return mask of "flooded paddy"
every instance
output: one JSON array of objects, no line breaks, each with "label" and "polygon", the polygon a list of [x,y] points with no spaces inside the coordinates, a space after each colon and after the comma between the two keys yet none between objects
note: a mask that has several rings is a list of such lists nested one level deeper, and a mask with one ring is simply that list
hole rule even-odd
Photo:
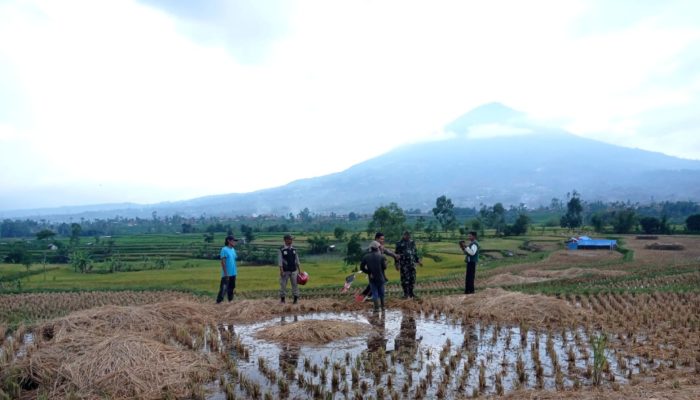
[{"label": "flooded paddy", "polygon": [[[517,389],[575,390],[592,384],[598,378],[601,385],[625,385],[632,376],[647,368],[654,368],[659,361],[646,365],[644,360],[617,352],[605,347],[597,355],[594,345],[602,336],[597,332],[586,332],[584,328],[543,331],[532,327],[478,323],[462,325],[449,318],[397,309],[388,309],[384,312],[323,312],[301,315],[288,315],[253,324],[219,327],[225,332],[232,332],[236,345],[230,350],[229,371],[224,375],[229,387],[209,388],[215,391],[208,399],[222,399],[234,397],[299,398],[426,398],[504,394]],[[274,326],[307,323],[311,321],[331,321],[359,323],[365,327],[359,335],[321,344],[307,344],[283,340],[269,341],[260,338],[260,333]],[[313,329],[310,323],[306,329]]]}]

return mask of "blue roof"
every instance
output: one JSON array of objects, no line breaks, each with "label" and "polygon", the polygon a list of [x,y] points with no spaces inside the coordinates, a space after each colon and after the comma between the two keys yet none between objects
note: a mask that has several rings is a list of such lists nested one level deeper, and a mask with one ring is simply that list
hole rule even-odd
[{"label": "blue roof", "polygon": [[577,246],[596,246],[605,247],[616,246],[616,240],[600,239],[592,239],[588,239],[578,240],[577,244],[579,245]]},{"label": "blue roof", "polygon": [[587,236],[581,236],[577,238],[572,238],[567,247],[571,249],[575,249],[581,247],[612,248],[617,246],[617,241],[608,239],[593,239]]}]

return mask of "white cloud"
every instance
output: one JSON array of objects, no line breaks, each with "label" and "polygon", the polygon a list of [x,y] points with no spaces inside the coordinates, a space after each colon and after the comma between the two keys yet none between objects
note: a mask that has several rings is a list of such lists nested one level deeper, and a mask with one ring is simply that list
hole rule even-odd
[{"label": "white cloud", "polygon": [[475,139],[480,139],[498,137],[504,137],[525,135],[533,133],[532,129],[502,124],[495,123],[493,124],[481,124],[469,128],[467,135],[468,138]]},{"label": "white cloud", "polygon": [[[700,159],[697,130],[687,125],[674,131],[672,140],[690,142],[686,147],[640,137],[650,122],[643,117],[664,106],[688,111],[698,100],[700,76],[689,64],[700,48],[700,25],[668,6],[661,15],[639,13],[619,25],[606,18],[604,29],[580,30],[581,18],[605,12],[606,4],[587,1],[485,2],[441,1],[430,3],[406,1],[302,1],[274,14],[273,22],[287,15],[283,28],[266,37],[260,55],[243,61],[238,50],[246,48],[244,32],[225,28],[225,12],[208,35],[222,31],[225,39],[204,41],[192,32],[193,22],[150,6],[130,1],[67,0],[60,3],[40,0],[0,3],[0,62],[8,61],[0,71],[12,71],[13,93],[21,92],[23,112],[30,121],[0,120],[0,141],[23,140],[23,158],[16,157],[4,145],[0,153],[6,164],[16,166],[12,182],[51,182],[57,185],[101,185],[106,188],[140,187],[127,195],[133,201],[156,201],[159,195],[144,188],[159,189],[165,201],[210,194],[246,191],[279,185],[296,179],[338,171],[402,144],[440,136],[444,124],[473,107],[497,100],[542,120],[567,128],[580,135]],[[486,136],[505,130],[494,126],[476,128],[471,134]],[[255,13],[273,12],[261,7]],[[46,168],[25,167],[32,163]]]}]

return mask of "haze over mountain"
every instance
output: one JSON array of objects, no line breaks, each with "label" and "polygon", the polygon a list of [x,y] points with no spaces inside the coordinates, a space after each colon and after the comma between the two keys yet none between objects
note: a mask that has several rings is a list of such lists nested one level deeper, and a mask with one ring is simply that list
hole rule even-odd
[{"label": "haze over mountain", "polygon": [[578,190],[584,200],[627,201],[700,200],[700,161],[676,158],[659,153],[613,145],[572,135],[560,129],[540,126],[527,119],[525,115],[496,102],[476,108],[445,126],[446,139],[406,145],[337,173],[314,178],[298,180],[283,186],[252,192],[202,197],[186,201],[148,205],[120,204],[2,212],[1,217],[13,217],[79,214],[87,218],[117,216],[150,216],[154,210],[160,215],[192,215],[285,214],[307,208],[316,213],[372,212],[379,205],[396,202],[403,208],[416,208],[426,211],[433,207],[438,196],[446,195],[458,206],[491,205],[498,202],[508,205],[524,204],[531,207],[549,203],[553,197],[565,198],[567,192]]}]

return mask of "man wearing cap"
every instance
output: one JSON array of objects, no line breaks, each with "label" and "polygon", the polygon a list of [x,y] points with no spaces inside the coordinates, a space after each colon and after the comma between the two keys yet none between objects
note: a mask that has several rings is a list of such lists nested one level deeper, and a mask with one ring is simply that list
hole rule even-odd
[{"label": "man wearing cap", "polygon": [[400,272],[400,278],[403,291],[403,298],[414,298],[414,288],[416,277],[416,272],[415,263],[422,264],[418,256],[415,242],[411,238],[409,231],[404,231],[401,241],[397,242],[395,252],[399,259],[399,264],[397,268]]},{"label": "man wearing cap", "polygon": [[216,301],[217,304],[222,302],[224,297],[224,293],[225,291],[229,302],[233,300],[237,272],[236,261],[237,256],[234,247],[237,241],[236,237],[230,235],[225,238],[225,246],[220,250],[221,269],[221,278],[220,287]]},{"label": "man wearing cap", "polygon": [[384,289],[385,277],[384,272],[386,269],[386,258],[381,254],[379,250],[381,246],[379,242],[373,240],[370,245],[370,252],[363,256],[360,266],[360,270],[368,275],[375,310],[379,310],[380,304],[382,309],[384,308]]},{"label": "man wearing cap", "polygon": [[[385,239],[385,235],[381,232],[376,232],[374,240],[379,243],[380,246],[378,250],[380,254],[387,255],[393,258],[395,262],[398,262],[398,257],[395,253],[388,249],[384,247]],[[367,299],[371,294],[371,287],[369,284],[363,291],[360,295],[357,295],[356,300],[359,301],[363,301]],[[385,282],[388,281],[385,275]],[[368,253],[372,251],[368,248]]]},{"label": "man wearing cap", "polygon": [[293,303],[297,304],[299,296],[299,289],[297,283],[297,276],[301,269],[298,253],[296,248],[292,247],[293,238],[291,235],[287,234],[283,237],[285,245],[281,247],[278,256],[278,264],[280,272],[280,303],[285,303],[287,280],[291,280],[293,299]]}]

